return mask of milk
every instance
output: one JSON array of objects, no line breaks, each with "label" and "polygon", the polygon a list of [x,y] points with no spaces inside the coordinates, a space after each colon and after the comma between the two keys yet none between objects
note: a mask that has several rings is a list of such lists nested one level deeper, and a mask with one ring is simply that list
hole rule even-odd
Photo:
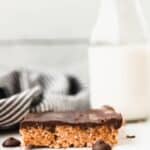
[{"label": "milk", "polygon": [[149,85],[149,80],[150,78],[147,73],[148,71],[148,65],[150,68],[150,53],[148,48],[144,46],[118,46],[114,47],[110,46],[96,46],[89,49],[89,54],[90,76],[90,83],[91,99],[91,103],[93,108],[100,108],[101,105],[105,105],[107,104],[112,106],[122,113],[125,118],[130,119],[142,118],[148,116],[148,112],[150,108]]},{"label": "milk", "polygon": [[116,110],[121,112],[125,119],[137,119],[146,118],[149,116],[150,108],[150,48],[149,27],[143,14],[142,8],[139,0],[101,0],[98,18],[92,33],[90,46],[89,51],[90,92],[91,96],[91,104],[93,108],[98,108],[102,105],[106,105],[107,104],[113,106]]}]

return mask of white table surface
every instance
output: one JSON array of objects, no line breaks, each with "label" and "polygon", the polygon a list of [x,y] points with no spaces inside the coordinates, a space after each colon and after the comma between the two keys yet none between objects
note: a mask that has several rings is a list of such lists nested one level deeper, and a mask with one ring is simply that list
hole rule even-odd
[{"label": "white table surface", "polygon": [[[129,124],[124,127],[120,130],[119,141],[119,143],[112,149],[115,150],[146,150],[150,149],[150,121],[146,122],[133,124]],[[24,149],[19,147],[17,148],[5,148],[1,146],[2,142],[7,138],[11,136],[15,137],[19,139],[20,139],[20,135],[19,134],[15,132],[7,133],[1,133],[0,131],[0,150],[22,150]],[[132,139],[128,139],[127,140],[126,135],[135,135],[136,137]],[[37,150],[48,150],[48,148],[42,149],[44,148],[40,148]],[[79,148],[81,149],[88,150],[86,149],[90,150],[90,148]],[[71,149],[73,149],[72,147]],[[35,148],[34,150],[36,150]]]}]

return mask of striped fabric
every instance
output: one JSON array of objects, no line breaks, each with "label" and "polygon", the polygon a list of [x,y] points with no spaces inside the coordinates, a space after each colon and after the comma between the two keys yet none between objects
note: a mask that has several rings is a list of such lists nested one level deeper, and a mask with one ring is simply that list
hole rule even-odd
[{"label": "striped fabric", "polygon": [[42,73],[25,70],[16,70],[11,72],[0,77],[0,129],[6,129],[12,127],[21,121],[24,117],[24,116],[30,112],[39,112],[52,111],[69,110],[73,110],[88,109],[89,107],[88,91],[75,77],[67,75],[49,74]]}]

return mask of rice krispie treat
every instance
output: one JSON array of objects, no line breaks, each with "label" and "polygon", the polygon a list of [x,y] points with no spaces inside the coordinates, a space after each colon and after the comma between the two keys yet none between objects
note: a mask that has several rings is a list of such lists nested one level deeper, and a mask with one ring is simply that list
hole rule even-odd
[{"label": "rice krispie treat", "polygon": [[112,145],[116,144],[117,142],[118,129],[121,127],[122,123],[122,116],[113,109],[110,107],[104,107],[100,109],[89,110],[85,111],[75,111],[53,112],[49,112],[34,114],[28,114],[21,123],[20,130],[21,135],[25,146],[42,147],[58,148],[79,147],[91,147],[95,142],[99,140],[104,141],[109,144]]}]

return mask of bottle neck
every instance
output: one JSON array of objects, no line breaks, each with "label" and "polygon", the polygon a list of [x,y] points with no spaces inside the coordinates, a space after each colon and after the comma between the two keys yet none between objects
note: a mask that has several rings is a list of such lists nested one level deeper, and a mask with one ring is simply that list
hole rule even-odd
[{"label": "bottle neck", "polygon": [[148,37],[148,31],[147,26],[142,10],[141,6],[138,0],[101,0],[101,3],[97,22],[92,35],[92,43],[99,42],[105,43],[120,44],[124,44],[137,43],[141,42],[142,43],[147,41]]}]

